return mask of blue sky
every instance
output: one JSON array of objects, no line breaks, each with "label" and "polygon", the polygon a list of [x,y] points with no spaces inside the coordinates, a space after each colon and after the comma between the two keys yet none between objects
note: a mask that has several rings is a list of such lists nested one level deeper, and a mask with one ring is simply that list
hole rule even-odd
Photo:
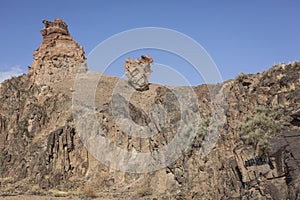
[{"label": "blue sky", "polygon": [[[187,35],[195,40],[204,47],[216,64],[224,81],[233,78],[240,72],[249,73],[255,73],[263,71],[277,63],[300,60],[300,28],[299,24],[300,16],[300,1],[257,0],[247,1],[230,0],[224,1],[173,1],[169,0],[137,1],[60,1],[56,0],[52,1],[34,0],[23,1],[11,0],[0,0],[0,25],[1,29],[0,46],[0,79],[6,78],[10,74],[18,74],[22,71],[26,72],[28,67],[33,61],[33,50],[37,49],[43,38],[39,31],[43,28],[42,19],[52,20],[58,17],[63,19],[69,26],[69,30],[74,38],[83,46],[87,55],[100,43],[111,36],[120,32],[135,28],[146,27],[161,27],[175,30]],[[152,53],[154,61],[174,68],[194,85],[204,82],[191,71],[187,70],[191,66],[183,60],[176,58],[170,54],[147,51],[145,53]],[[122,77],[124,59],[127,54],[114,62],[107,72]],[[177,77],[169,76],[170,84],[176,84]],[[139,51],[128,55],[135,56],[145,52]]]}]

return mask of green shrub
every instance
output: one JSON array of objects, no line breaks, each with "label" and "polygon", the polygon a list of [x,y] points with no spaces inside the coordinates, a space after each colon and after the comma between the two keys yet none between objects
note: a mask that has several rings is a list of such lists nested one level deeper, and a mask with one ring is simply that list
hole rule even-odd
[{"label": "green shrub", "polygon": [[253,145],[256,152],[261,155],[267,153],[270,148],[270,144],[268,140],[273,136],[274,136],[280,132],[282,122],[289,119],[284,115],[282,106],[278,106],[271,109],[264,107],[260,107],[256,109],[255,113],[248,117],[245,121],[240,124],[240,134],[245,143],[249,145]]},{"label": "green shrub", "polygon": [[207,135],[209,128],[210,122],[210,118],[204,118],[199,125],[197,133],[197,137],[201,138],[203,140],[206,135]]}]

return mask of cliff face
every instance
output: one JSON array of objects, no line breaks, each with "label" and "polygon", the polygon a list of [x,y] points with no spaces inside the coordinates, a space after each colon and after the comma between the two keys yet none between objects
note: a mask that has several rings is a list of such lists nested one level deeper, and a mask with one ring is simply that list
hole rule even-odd
[{"label": "cliff face", "polygon": [[[72,40],[65,23],[58,19],[53,22],[44,21],[45,28],[42,32],[44,39],[39,49],[34,54],[35,59],[28,74],[5,81],[0,86],[0,194],[14,194],[18,193],[79,195],[96,196],[109,199],[257,199],[299,199],[300,195],[300,106],[300,63],[296,62],[288,65],[277,65],[260,74],[250,75],[240,74],[237,78],[218,85],[203,85],[191,88],[196,92],[199,104],[197,108],[191,108],[191,113],[198,113],[201,121],[192,144],[176,161],[161,169],[146,173],[133,173],[116,170],[112,164],[104,164],[93,157],[83,144],[75,124],[72,107],[72,98],[74,79],[80,65],[84,75],[88,75],[84,66],[85,58],[82,48]],[[129,152],[150,152],[154,156],[157,151],[167,145],[175,136],[180,123],[185,120],[180,113],[180,105],[175,94],[176,90],[185,91],[186,87],[167,87],[150,84],[147,91],[134,91],[129,99],[122,97],[121,93],[114,93],[117,84],[123,83],[121,90],[130,89],[130,85],[123,79],[102,75],[96,91],[95,103],[101,136],[113,141],[117,146]],[[212,113],[211,100],[216,99],[224,94],[226,104],[223,109],[226,117],[225,125],[218,130],[218,139],[215,147],[206,156],[201,156],[203,144],[208,138],[209,120]],[[146,138],[141,138],[130,135],[122,126],[122,122],[117,125],[114,110],[125,116],[124,120],[130,119],[137,124],[155,129],[159,133]],[[112,111],[112,104],[117,98],[118,103]],[[121,105],[128,105],[128,112],[122,109]],[[147,112],[149,108],[153,108],[151,112]],[[163,110],[166,114],[158,113]]]}]

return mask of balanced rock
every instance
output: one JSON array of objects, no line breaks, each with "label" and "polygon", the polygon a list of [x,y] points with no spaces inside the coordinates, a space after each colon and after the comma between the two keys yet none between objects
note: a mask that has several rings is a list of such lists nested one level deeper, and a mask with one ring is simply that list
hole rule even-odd
[{"label": "balanced rock", "polygon": [[125,74],[128,78],[129,80],[129,84],[137,90],[140,91],[144,91],[149,89],[149,84],[148,79],[152,72],[150,65],[151,63],[152,65],[153,61],[151,57],[146,55],[141,55],[141,59],[137,59],[133,60],[131,58],[127,58],[124,66]]},{"label": "balanced rock", "polygon": [[68,78],[74,78],[79,69],[82,73],[87,70],[86,64],[86,59],[83,47],[79,46],[77,42],[73,40],[68,30],[68,25],[59,18],[57,18],[52,22],[43,19],[44,29],[40,31],[43,37],[42,43],[38,49],[34,53],[34,60],[31,67],[29,67],[28,77],[32,81],[39,85],[44,84],[48,85],[52,83],[59,82]]}]

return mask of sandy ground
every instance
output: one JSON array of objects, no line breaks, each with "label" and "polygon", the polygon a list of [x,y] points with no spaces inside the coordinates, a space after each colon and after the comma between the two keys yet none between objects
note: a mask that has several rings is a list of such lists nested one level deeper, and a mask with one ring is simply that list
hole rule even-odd
[{"label": "sandy ground", "polygon": [[76,197],[57,197],[41,196],[25,195],[22,195],[18,196],[6,196],[0,197],[0,200],[64,200],[69,199],[80,200],[80,198]]},{"label": "sandy ground", "polygon": [[118,200],[114,198],[111,198],[113,199],[100,197],[94,198],[83,197],[73,196],[61,197],[43,196],[25,195],[19,195],[15,196],[0,196],[0,200],[91,200],[89,199],[97,200]]}]

